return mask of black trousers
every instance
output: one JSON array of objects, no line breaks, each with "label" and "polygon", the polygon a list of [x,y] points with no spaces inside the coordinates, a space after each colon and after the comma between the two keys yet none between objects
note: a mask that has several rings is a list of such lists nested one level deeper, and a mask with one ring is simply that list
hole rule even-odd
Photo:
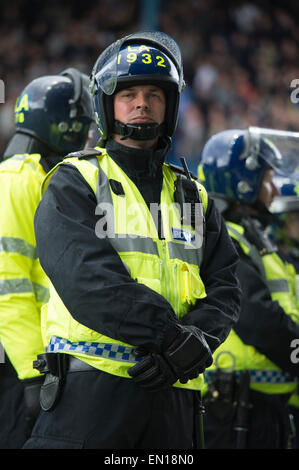
[{"label": "black trousers", "polygon": [[24,449],[75,449],[79,448],[94,449],[192,449],[194,408],[193,403],[194,392],[175,388],[162,392],[147,392],[133,383],[131,379],[122,378],[96,370],[67,373],[61,397],[53,411],[41,412],[34,426],[31,437],[24,445]]},{"label": "black trousers", "polygon": [[289,406],[289,412],[293,415],[295,428],[295,432],[296,434],[294,440],[294,445],[296,449],[299,449],[299,408],[293,406]]},{"label": "black trousers", "polygon": [[[290,431],[290,426],[287,402],[290,395],[282,396],[268,395],[250,390],[250,401],[251,405],[248,416],[248,428],[246,448],[251,449],[286,449],[288,444],[288,439]],[[236,422],[235,409],[231,404],[226,406],[226,410],[221,409],[223,415],[220,417],[217,408],[211,403],[204,399],[205,405],[204,425],[205,433],[205,445],[207,449],[233,449],[237,448],[237,432],[234,428]]]},{"label": "black trousers", "polygon": [[17,377],[17,375],[6,355],[5,362],[0,364],[0,449],[20,449],[29,437],[31,429],[27,417],[27,412],[24,400],[24,385]]}]

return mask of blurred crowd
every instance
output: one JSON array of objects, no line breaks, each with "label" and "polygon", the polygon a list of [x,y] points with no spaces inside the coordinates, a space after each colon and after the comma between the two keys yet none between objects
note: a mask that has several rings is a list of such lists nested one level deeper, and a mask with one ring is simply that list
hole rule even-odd
[{"label": "blurred crowd", "polygon": [[[179,124],[171,157],[174,162],[178,155],[185,155],[192,171],[196,169],[199,152],[209,136],[221,130],[231,128],[242,128],[253,125],[299,131],[299,106],[291,100],[292,81],[299,78],[299,32],[295,19],[299,17],[299,5],[296,0],[278,1],[261,1],[179,0],[160,0],[159,29],[173,36],[179,44],[183,54],[185,77],[187,85],[182,97]],[[5,104],[0,104],[0,151],[4,150],[6,143],[13,132],[13,108],[17,95],[29,81],[40,75],[59,72],[72,65],[89,74],[98,54],[112,41],[125,34],[141,29],[140,20],[141,0],[100,0],[87,4],[67,0],[61,1],[41,2],[37,0],[16,0],[1,4],[0,41],[0,77],[5,83]]]}]

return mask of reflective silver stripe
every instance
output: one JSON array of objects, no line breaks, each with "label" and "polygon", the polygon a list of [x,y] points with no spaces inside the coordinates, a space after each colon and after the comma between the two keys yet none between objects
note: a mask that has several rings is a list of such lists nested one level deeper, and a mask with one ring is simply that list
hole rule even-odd
[{"label": "reflective silver stripe", "polygon": [[0,237],[0,251],[12,253],[17,253],[23,256],[27,257],[32,260],[38,259],[36,247],[30,244],[24,240],[19,238],[9,237]]},{"label": "reflective silver stripe", "polygon": [[288,282],[284,279],[278,279],[274,280],[267,280],[267,283],[271,293],[280,292],[289,292],[290,289],[289,288]]},{"label": "reflective silver stripe", "polygon": [[172,259],[176,258],[186,262],[192,264],[200,266],[202,261],[202,258],[203,254],[202,249],[190,248],[187,249],[185,244],[183,243],[170,242],[168,243],[169,255],[171,259]]},{"label": "reflective silver stripe", "polygon": [[135,348],[118,344],[103,343],[82,341],[72,343],[68,340],[60,337],[52,336],[50,341],[46,349],[46,353],[63,353],[84,354],[88,356],[102,357],[120,362],[129,362],[134,363],[138,362],[142,359],[135,356]]},{"label": "reflective silver stripe", "polygon": [[0,280],[0,295],[18,294],[27,293],[33,293],[38,301],[45,303],[49,298],[49,290],[45,287],[40,284],[36,283],[31,283],[29,279],[25,278],[20,278],[16,279]]},{"label": "reflective silver stripe", "polygon": [[91,157],[93,158],[89,158],[88,161],[94,165],[95,167],[99,169],[100,167],[97,157]]},{"label": "reflective silver stripe", "polygon": [[114,237],[108,239],[116,251],[121,252],[133,252],[131,251],[139,252],[156,255],[158,256],[158,251],[156,243],[150,238],[146,237],[141,237],[134,235],[127,234],[121,235],[123,234],[119,234]]},{"label": "reflective silver stripe", "polygon": [[[25,155],[19,154],[17,154],[5,160],[5,164],[7,162],[8,165],[13,162],[16,161],[24,161],[28,159],[29,154]],[[30,165],[33,169],[36,169],[36,163],[29,160],[30,161],[25,162],[25,163]]]},{"label": "reflective silver stripe", "polygon": [[28,157],[28,155],[25,155],[17,154],[15,155],[10,158],[4,161],[10,161],[8,162],[15,161],[23,161],[27,159]]},{"label": "reflective silver stripe", "polygon": [[31,283],[29,279],[25,278],[19,278],[21,279],[16,279],[0,280],[0,295],[4,295],[18,293],[24,293],[33,292],[33,288]]},{"label": "reflective silver stripe", "polygon": [[49,298],[49,289],[42,285],[34,282],[32,282],[33,290],[35,296],[37,301],[43,303],[44,303],[48,302]]},{"label": "reflective silver stripe", "polygon": [[269,280],[266,276],[265,268],[263,263],[262,258],[257,249],[246,240],[246,238],[241,235],[238,231],[233,228],[228,224],[229,229],[236,235],[237,239],[247,246],[249,250],[249,255],[252,260],[256,264],[264,278],[268,286],[271,293],[280,292],[289,292],[289,287],[288,282],[284,279]]},{"label": "reflective silver stripe", "polygon": [[112,195],[111,194],[109,182],[107,176],[100,166],[99,169],[97,183],[96,197],[98,203],[102,203],[103,202],[109,204],[113,207]]},{"label": "reflective silver stripe", "polygon": [[249,243],[246,238],[235,229],[228,224],[228,230],[235,234],[236,235],[236,239],[245,245],[248,249],[249,250],[248,255],[252,260],[254,263],[258,268],[261,274],[267,283],[267,281],[266,274],[264,265],[261,257],[258,251],[255,246]]},{"label": "reflective silver stripe", "polygon": [[[296,383],[296,379],[294,379],[291,375],[286,372],[279,370],[259,370],[253,369],[255,370],[248,370],[250,377],[250,382],[258,384],[281,384]],[[209,382],[210,376],[216,372],[214,371],[205,371],[204,376],[206,381]],[[239,380],[241,375],[242,371],[236,370],[235,372],[237,380]]]}]

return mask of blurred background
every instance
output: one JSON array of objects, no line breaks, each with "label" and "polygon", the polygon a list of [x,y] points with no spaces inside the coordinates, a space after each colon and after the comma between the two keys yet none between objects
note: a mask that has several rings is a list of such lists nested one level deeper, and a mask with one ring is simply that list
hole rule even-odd
[{"label": "blurred background", "polygon": [[299,130],[299,105],[291,101],[291,93],[297,91],[290,86],[292,81],[299,78],[299,0],[275,1],[167,0],[106,0],[90,1],[52,0],[48,3],[37,0],[2,0],[0,12],[0,78],[5,83],[5,103],[0,103],[0,155],[14,131],[13,110],[16,98],[27,83],[38,76],[60,72],[67,67],[74,66],[89,75],[96,59],[103,49],[113,41],[129,33],[143,29],[154,29],[163,31],[173,36],[181,47],[183,57],[185,78],[187,86],[182,96],[178,128],[169,160],[177,164],[179,156],[185,156],[191,170],[196,171],[199,154],[203,145],[210,135],[227,128],[244,128],[250,125],[297,131]]}]

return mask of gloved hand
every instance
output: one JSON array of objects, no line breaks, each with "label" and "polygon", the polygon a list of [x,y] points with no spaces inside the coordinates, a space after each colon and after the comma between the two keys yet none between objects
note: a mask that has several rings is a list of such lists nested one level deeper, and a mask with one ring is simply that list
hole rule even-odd
[{"label": "gloved hand", "polygon": [[129,375],[133,378],[134,382],[149,391],[155,391],[167,389],[177,381],[177,377],[162,356],[156,353],[149,353],[144,355],[142,360],[134,366],[128,370]]},{"label": "gloved hand", "polygon": [[141,362],[129,369],[128,372],[136,383],[145,388],[152,391],[161,390],[170,387],[178,380],[182,383],[186,383],[189,379],[194,379],[208,367],[212,364],[213,360],[211,351],[202,331],[198,328],[193,326],[185,326],[177,324],[167,334],[162,345],[162,354],[150,353],[145,355]]}]

